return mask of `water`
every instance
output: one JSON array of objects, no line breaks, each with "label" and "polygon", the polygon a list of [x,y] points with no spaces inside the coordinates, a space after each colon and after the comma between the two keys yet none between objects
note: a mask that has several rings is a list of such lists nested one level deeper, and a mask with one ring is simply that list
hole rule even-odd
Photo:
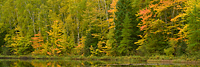
[{"label": "water", "polygon": [[171,63],[165,62],[161,63],[151,62],[143,62],[137,61],[139,62],[123,61],[98,61],[90,60],[92,61],[70,60],[17,60],[7,59],[5,60],[0,60],[0,67],[200,67],[200,65],[196,63]]}]

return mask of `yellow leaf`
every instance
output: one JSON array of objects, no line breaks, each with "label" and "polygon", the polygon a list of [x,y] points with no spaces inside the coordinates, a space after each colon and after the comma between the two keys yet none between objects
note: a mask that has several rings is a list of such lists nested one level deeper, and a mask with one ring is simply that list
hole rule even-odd
[{"label": "yellow leaf", "polygon": [[57,53],[60,53],[62,51],[57,51]]}]

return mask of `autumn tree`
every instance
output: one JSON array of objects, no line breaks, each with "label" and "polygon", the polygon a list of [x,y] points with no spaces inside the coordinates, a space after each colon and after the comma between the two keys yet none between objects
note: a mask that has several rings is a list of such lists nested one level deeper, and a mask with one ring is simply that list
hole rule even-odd
[{"label": "autumn tree", "polygon": [[200,33],[199,28],[199,26],[200,28],[199,23],[200,18],[199,20],[200,15],[199,17],[200,11],[199,13],[200,8],[199,3],[200,5],[200,1],[194,0],[192,0],[188,2],[188,6],[186,12],[187,16],[188,14],[187,21],[188,21],[187,32],[184,33],[186,34],[188,39],[187,42],[188,43],[187,47],[187,51],[188,51],[190,56],[199,55],[199,51],[200,53],[199,48],[200,50],[199,46],[200,48],[199,35]]},{"label": "autumn tree", "polygon": [[62,44],[61,43],[62,39],[61,41],[62,31],[61,32],[62,27],[62,24],[59,20],[55,20],[51,27],[53,27],[51,28],[53,29],[48,32],[46,33],[48,33],[50,37],[49,36],[50,39],[48,43],[45,44],[49,46],[47,46],[46,45],[46,49],[48,47],[47,52],[48,55],[55,55],[53,56],[58,55],[59,55],[62,49],[64,49]]},{"label": "autumn tree", "polygon": [[34,49],[34,51],[32,53],[35,55],[39,54],[43,54],[42,51],[43,47],[45,47],[44,44],[43,38],[40,32],[39,33],[34,35],[34,37],[30,38],[34,41],[29,41],[33,43],[32,46]]},{"label": "autumn tree", "polygon": [[[152,53],[156,53],[163,54],[163,53],[170,54],[167,52],[169,52],[174,55],[176,55],[176,51],[180,48],[178,47],[181,40],[180,36],[177,36],[178,32],[179,34],[180,26],[182,29],[182,24],[179,23],[180,20],[182,22],[179,17],[181,16],[177,13],[182,13],[181,11],[183,10],[181,4],[184,4],[185,1],[175,1],[167,0],[165,1],[151,1],[150,6],[142,10],[141,9],[139,13],[137,13],[141,15],[139,18],[143,19],[141,20],[142,22],[137,25],[141,28],[139,29],[145,32],[144,33],[141,40],[137,40],[139,41],[134,43],[136,43],[144,46],[141,46],[137,49],[147,49],[148,52]],[[172,20],[177,19],[178,17],[178,21],[174,21]],[[173,47],[174,50],[170,51]],[[169,45],[170,43],[171,45],[171,46]],[[167,41],[169,42],[166,42]],[[155,47],[157,48],[154,48]],[[171,49],[168,49],[169,48]],[[164,49],[166,50],[163,50]]]}]

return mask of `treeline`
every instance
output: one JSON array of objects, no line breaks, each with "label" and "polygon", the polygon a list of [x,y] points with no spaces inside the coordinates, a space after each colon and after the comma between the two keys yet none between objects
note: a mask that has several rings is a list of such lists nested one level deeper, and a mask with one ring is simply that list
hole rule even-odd
[{"label": "treeline", "polygon": [[102,56],[123,56],[138,55],[142,56],[149,55],[157,55],[180,56],[184,55],[191,56],[197,56],[199,59],[200,53],[200,14],[200,1],[196,0],[131,0],[0,0],[0,36],[1,54],[6,55],[25,55],[29,54],[38,55],[63,56],[69,55]]}]

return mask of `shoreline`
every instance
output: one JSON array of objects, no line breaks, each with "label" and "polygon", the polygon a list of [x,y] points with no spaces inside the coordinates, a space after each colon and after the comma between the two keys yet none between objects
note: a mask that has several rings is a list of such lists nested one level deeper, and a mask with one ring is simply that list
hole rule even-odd
[{"label": "shoreline", "polygon": [[133,56],[124,56],[118,57],[104,56],[100,57],[92,56],[84,57],[86,56],[65,56],[67,57],[60,56],[62,57],[56,56],[34,56],[30,55],[18,56],[14,56],[0,55],[0,59],[6,60],[8,59],[12,59],[27,60],[78,60],[89,61],[93,60],[98,61],[123,61],[138,62],[142,62],[159,63],[157,62],[162,63],[193,63],[197,64],[195,63],[200,63],[200,61],[198,58],[197,60],[185,59],[177,58],[177,57],[173,59],[167,59],[159,58],[161,59],[149,57]]}]

